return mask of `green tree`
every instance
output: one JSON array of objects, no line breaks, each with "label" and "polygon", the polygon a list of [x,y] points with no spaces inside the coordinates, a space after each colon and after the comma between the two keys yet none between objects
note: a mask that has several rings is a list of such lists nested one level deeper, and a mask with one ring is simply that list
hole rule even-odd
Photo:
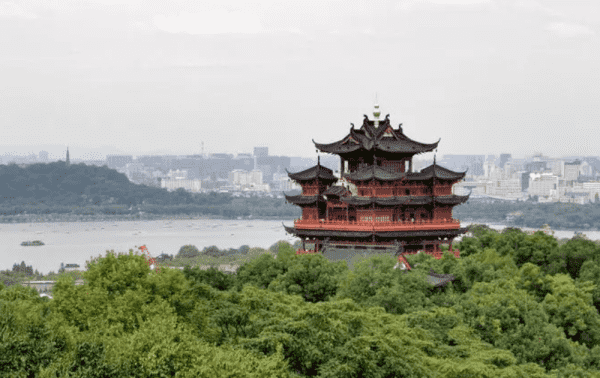
[{"label": "green tree", "polygon": [[264,254],[259,257],[240,266],[237,272],[236,286],[240,288],[244,285],[251,284],[261,288],[266,289],[273,280],[281,274],[285,273],[286,269],[285,265],[280,260],[276,260],[271,254]]},{"label": "green tree", "polygon": [[600,259],[600,248],[593,242],[584,238],[578,237],[574,237],[561,246],[549,257],[551,260],[549,264],[548,272],[551,274],[562,273],[567,273],[574,279],[578,278],[582,266],[586,261]]},{"label": "green tree", "polygon": [[231,275],[223,272],[219,270],[215,267],[211,267],[208,269],[200,269],[200,267],[196,267],[192,268],[186,267],[184,270],[184,275],[188,280],[192,280],[198,283],[205,283],[221,291],[230,289],[234,286],[235,282],[235,278]]},{"label": "green tree", "polygon": [[550,322],[563,329],[567,337],[571,339],[587,346],[590,348],[600,343],[600,317],[597,310],[593,305],[592,297],[592,293],[595,288],[592,282],[582,282],[577,286],[570,276],[562,274],[557,275],[548,277],[549,283],[550,293],[546,295],[542,303],[546,311],[549,315]]},{"label": "green tree", "polygon": [[579,277],[578,281],[583,282],[587,281],[592,283],[595,286],[591,293],[593,304],[600,313],[600,264],[596,261],[588,260],[584,262],[581,268]]},{"label": "green tree", "polygon": [[222,251],[217,247],[213,245],[214,246],[209,246],[204,248],[202,251],[202,255],[214,257],[220,257],[224,255],[225,255],[225,251]]},{"label": "green tree", "polygon": [[198,248],[193,245],[185,245],[180,248],[180,249],[177,254],[176,257],[181,258],[191,258],[196,257],[200,255],[200,250],[199,252]]},{"label": "green tree", "polygon": [[462,313],[468,325],[476,331],[483,341],[501,349],[511,350],[519,363],[537,363],[549,370],[558,368],[569,363],[582,364],[584,359],[580,358],[582,351],[575,346],[571,345],[559,328],[550,323],[543,306],[524,290],[518,289],[516,281],[509,279],[503,279],[488,283],[476,283],[470,291],[466,293],[456,308]]},{"label": "green tree", "polygon": [[278,261],[285,261],[288,266],[287,271],[270,283],[269,288],[273,290],[280,291],[290,294],[300,295],[305,300],[311,302],[317,302],[324,301],[335,295],[337,290],[340,277],[347,270],[347,266],[345,262],[332,263],[320,254],[302,255],[298,255],[287,258],[283,256],[281,249],[278,256]]}]

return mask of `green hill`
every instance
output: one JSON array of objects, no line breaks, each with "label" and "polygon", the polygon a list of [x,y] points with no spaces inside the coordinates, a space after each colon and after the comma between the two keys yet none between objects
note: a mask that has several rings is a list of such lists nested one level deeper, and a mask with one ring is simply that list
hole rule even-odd
[{"label": "green hill", "polygon": [[224,218],[247,217],[266,217],[291,218],[299,215],[299,208],[285,203],[284,199],[262,198],[237,198],[225,193],[194,194],[181,189],[171,192],[165,189],[131,183],[125,175],[105,166],[101,167],[78,164],[68,166],[63,161],[47,164],[34,164],[24,167],[14,165],[0,165],[0,221],[24,221],[17,216],[27,215],[74,214],[84,216],[128,215],[144,213],[148,216],[167,215],[201,215]]}]

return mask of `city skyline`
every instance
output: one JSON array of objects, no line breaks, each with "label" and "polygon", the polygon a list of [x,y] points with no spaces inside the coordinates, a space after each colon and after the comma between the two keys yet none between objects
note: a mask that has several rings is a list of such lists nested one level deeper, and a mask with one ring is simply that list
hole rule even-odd
[{"label": "city skyline", "polygon": [[594,141],[600,139],[600,73],[597,69],[600,58],[600,4],[591,0],[578,2],[521,0],[416,0],[345,3],[334,0],[320,2],[226,1],[201,3],[99,0],[66,1],[59,3],[13,0],[0,2],[0,76],[4,90],[0,95],[2,140],[0,150],[19,145],[30,147],[49,144],[69,146],[75,159],[80,158],[76,150],[112,148],[133,155],[163,154],[184,155],[199,154],[203,141],[206,152],[250,152],[253,146],[269,146],[271,155],[312,157],[306,151],[314,151],[313,138],[320,143],[331,143],[350,128],[350,122],[360,126],[364,114],[371,115],[376,92],[383,116],[388,113],[395,128],[401,122],[407,137],[429,144],[442,138],[438,154],[511,154],[522,157],[539,151],[550,156],[599,155]]},{"label": "city skyline", "polygon": [[[97,148],[80,148],[77,146],[68,146],[70,152],[71,160],[82,161],[91,161],[106,160],[106,157],[111,155],[124,156],[132,156],[135,160],[137,157],[150,156],[175,156],[184,157],[201,155],[200,151],[190,154],[184,154],[172,153],[168,151],[153,151],[149,153],[134,154],[129,151],[124,151],[113,147],[105,146]],[[35,146],[17,145],[8,146],[0,144],[0,159],[5,158],[4,163],[8,161],[7,159],[12,157],[25,158],[35,154],[37,161],[42,162],[38,154],[47,152],[49,161],[56,161],[65,160],[67,146],[55,145],[39,145]],[[498,159],[502,155],[506,154],[510,155],[511,159],[526,159],[534,157],[541,154],[543,158],[573,160],[578,158],[593,157],[600,157],[600,151],[596,154],[589,155],[577,154],[562,155],[558,156],[545,153],[545,151],[538,151],[528,154],[521,154],[504,151],[496,154],[490,153],[471,154],[465,151],[458,153],[450,153],[442,154],[433,152],[415,156],[415,160],[432,160],[435,154],[440,159],[458,155],[483,156],[487,159],[488,157],[493,156]],[[234,156],[243,156],[248,155],[253,156],[253,146],[248,149],[243,151],[217,151],[205,153],[206,158],[214,154],[226,154]],[[298,156],[294,155],[276,155],[271,153],[272,149],[271,146],[259,146],[269,148],[269,156],[285,156],[316,160],[318,156],[316,152],[311,156],[302,155]],[[333,158],[336,156],[325,153],[320,153],[320,156],[326,158]]]}]

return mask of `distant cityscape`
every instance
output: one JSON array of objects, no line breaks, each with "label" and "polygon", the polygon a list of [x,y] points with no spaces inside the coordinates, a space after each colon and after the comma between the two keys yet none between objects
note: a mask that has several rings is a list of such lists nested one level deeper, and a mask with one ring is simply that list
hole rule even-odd
[{"label": "distant cityscape", "polygon": [[[289,179],[287,172],[298,172],[316,164],[316,158],[277,156],[269,155],[268,147],[255,147],[252,153],[241,153],[235,154],[220,153],[189,155],[144,155],[140,156],[126,155],[109,155],[103,160],[70,159],[71,164],[106,166],[126,175],[132,183],[165,188],[171,192],[180,188],[192,192],[227,192],[237,195],[249,194],[270,195],[299,190],[299,186]],[[455,171],[468,171],[465,179],[454,186],[454,193],[460,195],[471,193],[471,198],[489,198],[515,201],[528,199],[540,202],[563,202],[583,204],[597,201],[600,194],[600,159],[596,157],[577,156],[558,158],[551,158],[538,153],[529,157],[517,159],[508,154],[492,155],[445,155],[435,163]],[[0,163],[24,165],[51,162],[48,151],[40,151],[38,155],[32,154],[24,156],[5,155],[0,157]],[[331,169],[339,175],[340,164],[338,156],[325,155],[320,158],[321,164]],[[412,170],[417,171],[433,163],[433,158],[414,160]]]}]

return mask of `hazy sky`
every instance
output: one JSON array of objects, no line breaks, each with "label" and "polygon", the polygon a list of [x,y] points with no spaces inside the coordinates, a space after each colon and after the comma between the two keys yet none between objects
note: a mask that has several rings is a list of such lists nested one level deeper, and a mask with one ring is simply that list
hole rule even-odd
[{"label": "hazy sky", "polygon": [[539,151],[549,155],[600,155],[600,1],[463,0],[344,1],[340,0],[265,1],[91,0],[0,0],[0,155],[10,146],[27,145],[36,154],[42,144],[68,144],[75,159],[86,149],[101,149],[107,146],[135,155],[150,153],[198,154],[203,140],[206,152],[250,152],[253,146],[268,146],[272,155],[316,156],[311,139],[324,144],[345,137],[352,122],[360,126],[363,113],[371,113],[376,91],[383,115],[390,113],[394,126],[401,122],[407,136],[427,144],[442,138],[438,154],[462,153],[475,154],[510,152],[518,156]]}]

